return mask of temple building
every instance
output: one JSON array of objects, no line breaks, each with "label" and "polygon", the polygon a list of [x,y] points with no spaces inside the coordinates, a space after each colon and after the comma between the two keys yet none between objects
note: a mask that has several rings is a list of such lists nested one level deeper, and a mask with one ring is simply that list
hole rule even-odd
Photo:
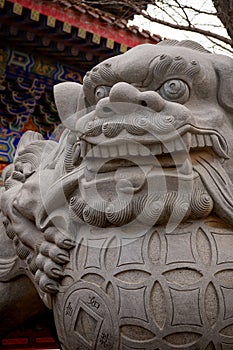
[{"label": "temple building", "polygon": [[[82,83],[85,73],[98,63],[112,56],[118,55],[139,44],[146,43],[155,44],[162,40],[160,36],[151,34],[134,26],[128,26],[128,20],[132,19],[134,15],[132,10],[116,3],[112,5],[89,5],[93,2],[88,0],[89,6],[84,1],[72,0],[0,0],[0,175],[5,166],[12,162],[18,141],[23,133],[28,130],[38,131],[46,138],[55,138],[59,133],[59,119],[53,97],[53,85],[65,81],[73,81]],[[44,316],[24,325],[0,340],[0,349],[58,349],[54,336],[48,324],[50,320],[49,314],[46,323]]]},{"label": "temple building", "polygon": [[0,126],[0,171],[12,161],[16,146],[23,132],[30,130],[38,131],[46,138],[53,137],[54,130],[59,123],[59,119],[53,99],[53,85],[63,81],[73,81],[81,83],[85,73],[97,64],[105,59],[122,53],[139,44],[147,42],[156,44],[161,40],[160,36],[152,35],[144,30],[140,31],[136,26],[128,26],[128,20],[133,18],[132,10],[120,5],[91,6],[85,4],[85,1],[69,0],[0,0]]}]

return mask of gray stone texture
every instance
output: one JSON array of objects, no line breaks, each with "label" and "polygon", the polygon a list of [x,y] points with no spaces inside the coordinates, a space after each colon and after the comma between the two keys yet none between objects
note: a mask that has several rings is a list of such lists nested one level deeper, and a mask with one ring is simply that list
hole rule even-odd
[{"label": "gray stone texture", "polygon": [[[174,349],[207,350],[233,350],[233,187],[232,183],[233,149],[232,127],[233,99],[233,60],[225,56],[212,54],[197,43],[190,41],[167,41],[154,45],[146,44],[134,48],[122,55],[104,61],[87,73],[82,85],[69,82],[58,84],[54,89],[55,100],[64,129],[59,141],[45,140],[38,133],[28,132],[21,139],[14,162],[4,172],[4,183],[1,194],[0,310],[11,310],[15,302],[19,313],[13,317],[16,321],[20,312],[25,320],[32,312],[25,303],[36,299],[34,313],[42,307],[38,297],[53,311],[59,339],[64,350],[170,350]],[[1,316],[0,327],[2,333],[13,325]]]}]

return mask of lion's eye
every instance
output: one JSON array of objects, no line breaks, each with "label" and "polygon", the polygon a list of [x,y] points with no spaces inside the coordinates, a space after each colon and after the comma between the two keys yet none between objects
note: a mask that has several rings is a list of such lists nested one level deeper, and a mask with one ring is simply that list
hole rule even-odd
[{"label": "lion's eye", "polygon": [[170,101],[181,103],[181,104],[186,102],[189,98],[189,88],[187,84],[183,81],[178,79],[174,79],[166,81],[161,87],[160,86],[159,92],[162,97],[167,100]]},{"label": "lion's eye", "polygon": [[97,102],[102,99],[108,96],[109,96],[109,94],[111,87],[107,86],[98,86],[95,91],[95,98]]}]

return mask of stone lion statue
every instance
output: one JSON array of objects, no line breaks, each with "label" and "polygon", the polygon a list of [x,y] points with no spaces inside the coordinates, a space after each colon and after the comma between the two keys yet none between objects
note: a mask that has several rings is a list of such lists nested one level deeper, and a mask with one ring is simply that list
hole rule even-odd
[{"label": "stone lion statue", "polygon": [[[179,349],[202,350],[233,349],[233,126],[233,60],[229,57],[210,53],[197,43],[190,41],[176,41],[166,40],[156,45],[146,44],[135,47],[123,55],[111,58],[99,64],[86,74],[83,85],[67,82],[56,85],[54,89],[55,100],[64,129],[59,141],[43,139],[38,133],[26,132],[20,141],[14,162],[4,170],[4,185],[1,191],[1,218],[0,291],[1,329],[5,330],[13,325],[8,320],[10,312],[13,320],[19,319],[19,314],[25,319],[45,306],[52,309],[61,346],[65,350],[166,350]],[[18,312],[13,312],[16,303]]]}]

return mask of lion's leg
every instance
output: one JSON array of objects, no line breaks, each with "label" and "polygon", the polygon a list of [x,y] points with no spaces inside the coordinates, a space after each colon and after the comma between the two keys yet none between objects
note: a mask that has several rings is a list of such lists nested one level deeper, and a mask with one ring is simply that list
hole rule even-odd
[{"label": "lion's leg", "polygon": [[40,312],[45,312],[45,307],[32,283],[27,276],[20,275],[22,271],[20,272],[20,266],[19,259],[16,255],[12,240],[7,237],[3,223],[4,217],[0,214],[0,337],[12,328],[16,327],[29,318]]},{"label": "lion's leg", "polygon": [[46,309],[37,292],[29,278],[25,276],[20,276],[12,281],[6,282],[0,282],[0,336],[2,336],[28,319],[33,316],[39,313],[45,312]]}]

